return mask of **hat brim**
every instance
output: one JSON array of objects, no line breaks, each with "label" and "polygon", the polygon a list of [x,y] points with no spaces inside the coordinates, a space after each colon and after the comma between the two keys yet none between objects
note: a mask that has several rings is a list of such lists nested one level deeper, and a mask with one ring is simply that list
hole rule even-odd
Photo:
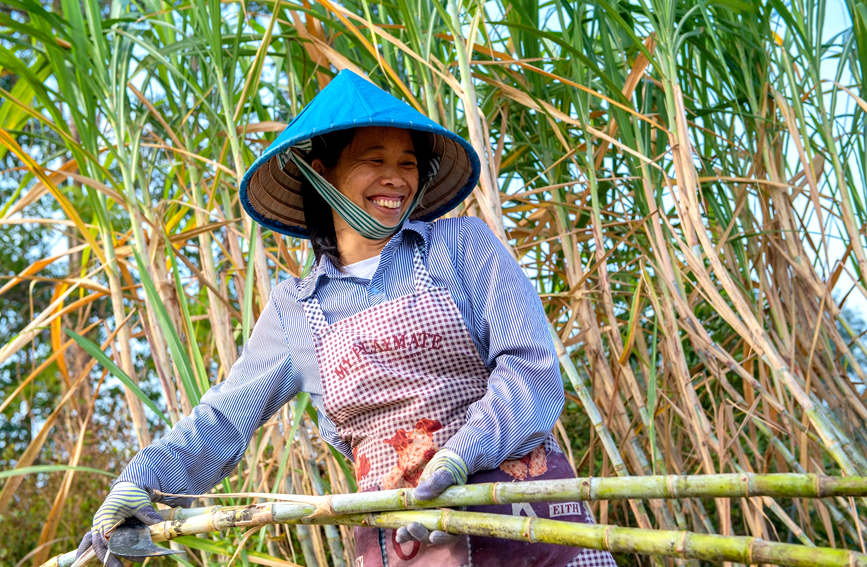
[{"label": "hat brim", "polygon": [[[246,183],[242,190],[242,201],[246,201],[245,208],[257,222],[280,233],[303,238],[309,238],[304,212],[302,191],[303,177],[295,164],[280,155],[306,140],[299,140],[281,147],[269,148],[270,157],[260,163],[245,176]],[[474,151],[471,156],[464,146],[465,140],[457,141],[440,133],[412,128],[431,134],[431,152],[439,157],[439,168],[435,176],[428,183],[424,194],[409,218],[415,220],[431,221],[443,215],[454,208],[470,194],[478,180],[478,163]],[[313,135],[328,133],[324,131]]]}]

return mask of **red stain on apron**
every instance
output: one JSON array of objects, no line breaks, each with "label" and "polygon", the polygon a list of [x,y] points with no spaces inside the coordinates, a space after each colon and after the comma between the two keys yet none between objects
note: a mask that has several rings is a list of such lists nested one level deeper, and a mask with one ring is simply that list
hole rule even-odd
[{"label": "red stain on apron", "polygon": [[393,437],[384,441],[393,447],[397,454],[397,463],[385,476],[382,482],[382,489],[392,489],[410,487],[415,487],[425,465],[431,460],[438,448],[434,443],[432,434],[444,427],[439,421],[423,418],[417,422],[413,429],[409,431],[399,428]]}]

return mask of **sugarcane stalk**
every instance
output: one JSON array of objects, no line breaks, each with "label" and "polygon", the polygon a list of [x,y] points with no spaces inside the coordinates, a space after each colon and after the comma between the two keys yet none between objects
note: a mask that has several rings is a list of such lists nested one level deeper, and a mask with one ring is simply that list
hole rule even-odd
[{"label": "sugarcane stalk", "polygon": [[[402,510],[418,508],[471,506],[531,502],[583,500],[588,501],[626,499],[727,498],[770,496],[775,497],[825,498],[831,497],[867,496],[867,477],[836,477],[813,474],[779,473],[764,474],[748,473],[728,473],[707,475],[663,475],[599,478],[593,477],[547,480],[469,484],[450,487],[438,498],[428,501],[415,500],[412,488],[345,494],[319,495],[280,495],[268,493],[244,493],[231,495],[236,497],[255,496],[274,499],[296,504],[312,506],[321,513],[348,514]],[[198,495],[209,498],[222,498],[230,495]]]},{"label": "sugarcane stalk", "polygon": [[[175,537],[235,527],[251,528],[272,523],[324,523],[386,528],[397,528],[416,521],[431,529],[439,529],[450,533],[494,537],[519,541],[548,543],[629,553],[637,553],[717,561],[735,561],[746,564],[767,563],[797,567],[867,567],[867,555],[848,550],[777,543],[753,537],[706,534],[674,530],[654,530],[569,522],[530,517],[456,511],[448,509],[404,511],[345,515],[321,513],[307,514],[314,507],[310,504],[271,503],[237,507],[216,508],[209,514],[201,514],[185,520],[163,522],[149,527],[153,541],[164,541]],[[72,564],[76,552],[70,552],[47,561],[42,567],[65,567]]]},{"label": "sugarcane stalk", "polygon": [[438,529],[451,533],[495,537],[530,542],[542,542],[627,553],[636,553],[717,561],[735,561],[746,564],[766,563],[796,567],[867,567],[867,555],[849,550],[778,543],[753,537],[706,534],[674,530],[658,530],[566,522],[557,520],[449,510],[418,510],[343,517],[332,520],[385,528],[396,528],[414,522],[419,522],[429,529]]}]

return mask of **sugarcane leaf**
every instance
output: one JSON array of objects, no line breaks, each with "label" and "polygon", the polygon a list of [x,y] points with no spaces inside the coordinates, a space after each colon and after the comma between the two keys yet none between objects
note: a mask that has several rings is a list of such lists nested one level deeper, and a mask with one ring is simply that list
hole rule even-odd
[{"label": "sugarcane leaf", "polygon": [[[172,249],[169,257],[172,269],[176,291],[187,336],[190,337],[188,352],[191,353],[195,367],[195,374],[198,378],[199,386],[204,392],[209,386],[208,375],[199,349],[194,340],[196,336],[185,289],[181,281],[175,253],[174,246],[169,244]],[[167,243],[172,243],[167,234],[164,230],[164,236]]]},{"label": "sugarcane leaf", "polygon": [[[235,553],[234,547],[230,544],[226,544],[213,541],[192,536],[181,536],[171,540],[175,542],[190,548],[228,557],[232,557]],[[259,565],[295,567],[295,563],[260,552],[247,550],[246,553],[250,562]]]},{"label": "sugarcane leaf", "polygon": [[34,465],[32,466],[0,471],[0,479],[5,478],[22,475],[45,473],[62,472],[71,470],[79,472],[84,472],[102,475],[112,478],[116,477],[117,474],[102,470],[90,467],[66,465]]},{"label": "sugarcane leaf", "polygon": [[247,257],[247,265],[244,289],[244,298],[242,310],[242,335],[245,341],[249,338],[252,325],[252,316],[255,274],[254,270],[255,264],[254,260],[255,248],[253,243],[258,232],[258,223],[251,223],[251,226],[248,241],[250,245]]},{"label": "sugarcane leaf", "polygon": [[633,296],[632,304],[630,310],[629,322],[627,328],[627,336],[624,342],[624,347],[619,360],[619,364],[623,364],[627,361],[632,348],[633,343],[640,320],[639,311],[642,304],[642,294],[643,278],[639,278],[636,291]]},{"label": "sugarcane leaf", "polygon": [[114,376],[118,379],[129,389],[163,421],[170,426],[171,423],[158,407],[136,383],[119,367],[101,350],[97,344],[69,329],[65,329],[65,332],[76,341],[79,345],[83,349],[96,359],[105,368]]},{"label": "sugarcane leaf", "polygon": [[196,382],[189,358],[185,352],[179,335],[159,295],[143,261],[138,251],[134,247],[133,252],[138,268],[141,281],[147,295],[149,303],[155,311],[159,325],[166,338],[172,357],[178,370],[179,376],[187,394],[194,405],[198,404],[202,394]]},{"label": "sugarcane leaf", "polygon": [[[306,392],[301,392],[296,397],[293,403],[293,419],[289,429],[284,437],[289,440],[294,440],[304,415],[310,402],[310,395]],[[289,450],[288,445],[283,453],[276,478],[279,481],[274,483],[272,492],[278,492],[281,482],[285,478],[289,457]]]}]

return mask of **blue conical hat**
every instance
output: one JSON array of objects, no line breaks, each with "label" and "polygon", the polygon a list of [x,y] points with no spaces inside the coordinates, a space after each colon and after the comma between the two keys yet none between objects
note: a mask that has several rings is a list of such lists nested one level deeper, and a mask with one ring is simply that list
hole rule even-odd
[{"label": "blue conical hat", "polygon": [[367,126],[397,127],[431,134],[433,153],[439,157],[440,168],[428,185],[422,198],[410,218],[428,221],[439,217],[455,207],[472,191],[478,180],[480,167],[477,154],[466,140],[434,122],[408,105],[349,70],[343,70],[307,105],[247,171],[241,181],[240,198],[243,207],[252,218],[264,226],[278,232],[304,238],[309,237],[305,220],[301,191],[302,175],[287,156],[291,148],[304,148],[311,138],[334,131]]}]

